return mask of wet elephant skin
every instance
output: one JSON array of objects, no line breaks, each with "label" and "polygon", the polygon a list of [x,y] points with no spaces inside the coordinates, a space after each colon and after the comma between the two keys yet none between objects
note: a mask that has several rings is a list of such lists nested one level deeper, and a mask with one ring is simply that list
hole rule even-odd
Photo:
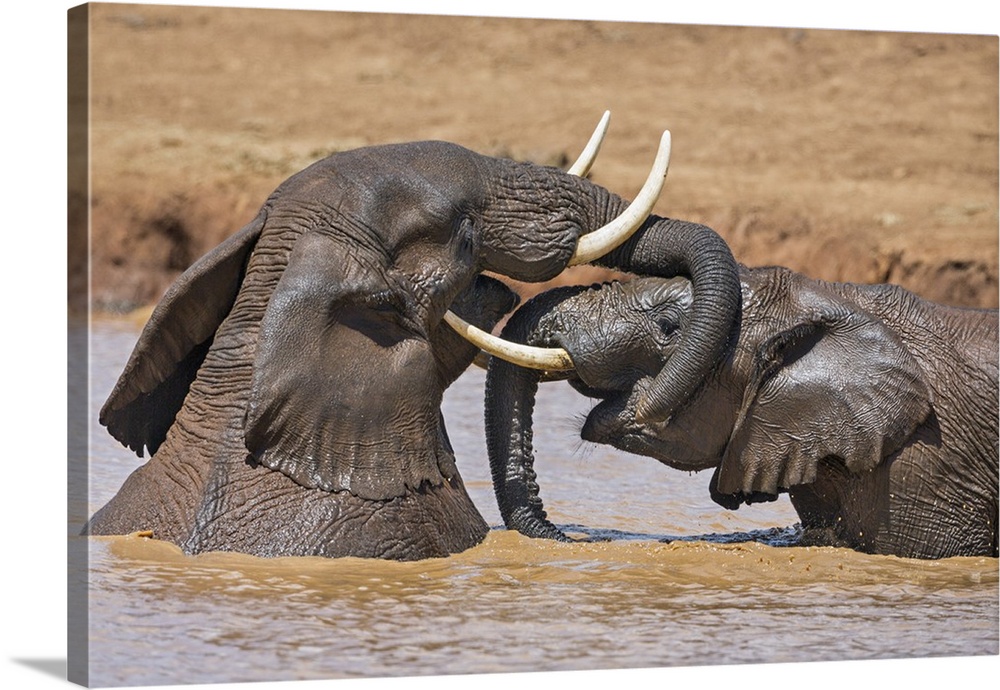
[{"label": "wet elephant skin", "polygon": [[[628,202],[589,181],[554,168],[483,156],[444,141],[369,147],[332,155],[288,179],[267,199],[256,218],[184,272],[157,305],[99,418],[114,437],[140,455],[152,454],[86,526],[90,534],[124,534],[146,530],[193,553],[220,549],[267,556],[290,555],[359,556],[407,560],[455,553],[481,542],[488,528],[465,490],[440,412],[441,395],[478,353],[441,321],[447,309],[487,331],[515,306],[515,297],[501,282],[479,274],[488,270],[525,281],[547,280],[565,268],[579,238],[623,212]],[[738,274],[724,241],[704,226],[651,215],[630,240],[598,261],[603,265],[653,275],[688,275],[703,288],[703,318],[687,358],[691,373],[710,365],[724,344],[717,334],[738,311]],[[670,391],[661,403],[669,408],[681,394]]]},{"label": "wet elephant skin", "polygon": [[[648,382],[674,353],[679,333],[686,327],[692,295],[687,281],[638,278],[629,282],[553,290],[525,304],[510,320],[503,335],[518,342],[566,348],[577,367],[569,383],[597,401],[580,430],[583,439],[658,459],[669,466],[688,471],[713,469],[709,490],[713,499],[730,510],[787,493],[803,524],[802,544],[839,545],[867,552],[924,558],[997,554],[998,468],[998,311],[959,308],[932,303],[894,285],[826,284],[781,268],[741,268],[743,301],[739,332],[722,364],[706,377],[697,393],[665,423],[637,423],[634,403]],[[493,359],[487,381],[487,435],[495,489],[507,526],[532,536],[566,538],[546,517],[539,494],[531,447],[531,408],[541,375]]]}]

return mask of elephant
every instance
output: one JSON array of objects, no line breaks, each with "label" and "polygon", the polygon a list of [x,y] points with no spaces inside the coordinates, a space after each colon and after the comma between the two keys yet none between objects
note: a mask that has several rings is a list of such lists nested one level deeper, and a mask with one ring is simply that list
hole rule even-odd
[{"label": "elephant", "polygon": [[696,392],[663,421],[642,421],[635,412],[642,393],[674,355],[692,316],[692,289],[686,278],[635,277],[629,281],[550,289],[524,304],[510,318],[501,335],[505,341],[565,353],[575,368],[555,373],[491,357],[486,384],[487,445],[496,496],[506,527],[532,537],[569,539],[548,517],[541,500],[532,447],[532,411],[539,382],[566,379],[574,389],[596,401],[581,428],[582,439],[655,459],[672,468],[693,472],[713,469],[708,491],[715,502],[730,509],[787,495],[800,520],[798,544],[847,547],[861,552],[919,558],[998,556],[998,310],[958,308],[930,302],[898,286],[822,282],[781,267],[740,267],[742,305],[737,330],[720,363],[702,380]]},{"label": "elephant", "polygon": [[606,116],[571,170],[483,155],[455,143],[428,141],[376,145],[334,153],[288,178],[266,199],[255,219],[185,270],[156,305],[98,418],[116,440],[148,461],[130,474],[114,497],[91,517],[83,532],[93,535],[119,535],[145,531],[192,554],[218,549],[262,556],[350,556],[404,560],[449,556],[481,543],[489,528],[465,491],[440,410],[443,392],[481,353],[459,335],[464,328],[489,330],[516,306],[517,298],[496,276],[531,282],[551,279],[571,263],[589,262],[640,274],[690,277],[696,293],[691,338],[676,366],[642,403],[651,420],[668,414],[722,353],[739,309],[739,275],[727,244],[707,226],[650,214],[666,175],[671,139],[666,131],[648,180],[631,204],[586,177],[608,125]]}]

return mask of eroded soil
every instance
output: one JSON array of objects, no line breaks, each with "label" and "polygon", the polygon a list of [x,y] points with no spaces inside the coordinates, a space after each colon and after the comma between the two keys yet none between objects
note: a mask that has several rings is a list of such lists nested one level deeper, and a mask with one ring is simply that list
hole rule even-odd
[{"label": "eroded soil", "polygon": [[[656,212],[710,224],[729,241],[738,260],[750,265],[781,264],[823,279],[898,283],[929,298],[957,305],[998,306],[998,46],[997,37],[591,22],[96,4],[90,13],[92,292],[95,308],[122,312],[154,301],[184,267],[251,219],[264,199],[283,179],[330,152],[375,143],[435,138],[457,142],[481,152],[561,165],[575,158],[605,108],[613,112],[611,129],[591,179],[629,198],[641,187],[663,128],[672,130],[674,144],[671,172]],[[71,199],[71,222],[84,220],[88,203],[83,195]],[[71,301],[85,299],[85,271],[70,281]],[[585,268],[562,280],[591,280],[601,275]],[[78,270],[86,265],[86,252],[76,251],[70,259]]]}]

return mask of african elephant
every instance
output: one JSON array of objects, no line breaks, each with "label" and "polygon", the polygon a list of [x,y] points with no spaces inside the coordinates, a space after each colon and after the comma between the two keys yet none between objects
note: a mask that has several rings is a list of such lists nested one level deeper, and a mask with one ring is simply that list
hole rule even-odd
[{"label": "african elephant", "polygon": [[654,275],[688,274],[697,287],[690,341],[670,376],[643,403],[651,418],[667,414],[720,355],[739,308],[738,274],[727,245],[706,226],[649,215],[666,173],[670,136],[666,134],[648,181],[631,205],[583,176],[596,152],[602,130],[570,173],[550,167],[485,156],[449,142],[421,142],[369,147],[333,154],[289,178],[275,190],[252,221],[184,272],[156,306],[99,418],[113,436],[142,457],[145,448],[153,455],[88,522],[90,534],[123,534],[146,530],[189,551],[230,550],[265,556],[302,555],[379,557],[403,560],[449,555],[480,543],[489,529],[465,491],[440,412],[441,395],[479,353],[444,322],[490,330],[517,302],[506,286],[479,273],[489,271],[523,281],[542,281],[557,275],[568,263],[595,260],[605,266]]},{"label": "african elephant", "polygon": [[801,520],[803,544],[848,546],[859,551],[922,558],[998,554],[998,311],[961,308],[930,303],[897,286],[820,282],[782,268],[741,268],[742,310],[739,330],[721,363],[707,375],[696,393],[665,422],[637,422],[636,404],[646,386],[674,355],[691,318],[692,292],[688,280],[637,278],[628,282],[558,289],[537,296],[514,313],[501,335],[505,340],[567,351],[576,369],[558,374],[543,373],[491,357],[487,379],[487,443],[497,499],[506,525],[530,536],[567,539],[546,517],[533,468],[532,412],[538,381],[564,377],[578,391],[598,401],[582,426],[581,438],[657,459],[674,468],[690,471],[714,469],[709,492],[715,501],[730,510],[786,492]]}]

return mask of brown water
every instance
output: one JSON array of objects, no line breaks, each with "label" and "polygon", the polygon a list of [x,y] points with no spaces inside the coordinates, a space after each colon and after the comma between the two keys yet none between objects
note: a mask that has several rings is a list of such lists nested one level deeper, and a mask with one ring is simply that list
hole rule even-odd
[{"label": "brown water", "polygon": [[[91,539],[90,584],[91,685],[125,685],[639,667],[710,664],[997,654],[998,644],[998,561],[981,557],[920,561],[858,554],[848,550],[773,546],[762,543],[727,543],[748,532],[774,543],[793,532],[796,516],[786,499],[729,513],[708,499],[708,473],[689,476],[648,460],[580,442],[577,429],[589,403],[561,383],[541,387],[536,416],[537,472],[550,519],[573,533],[600,537],[608,541],[567,544],[527,539],[497,528],[481,546],[450,558],[404,563],[350,559],[290,558],[269,560],[230,554],[186,556],[170,544],[133,537]],[[482,431],[483,372],[471,369],[448,392],[444,406],[448,430],[471,495],[490,525],[501,525],[490,482]],[[91,394],[95,412],[110,390],[136,338],[136,326],[124,321],[101,321],[92,330]],[[90,512],[104,504],[139,461],[92,421]]]}]

